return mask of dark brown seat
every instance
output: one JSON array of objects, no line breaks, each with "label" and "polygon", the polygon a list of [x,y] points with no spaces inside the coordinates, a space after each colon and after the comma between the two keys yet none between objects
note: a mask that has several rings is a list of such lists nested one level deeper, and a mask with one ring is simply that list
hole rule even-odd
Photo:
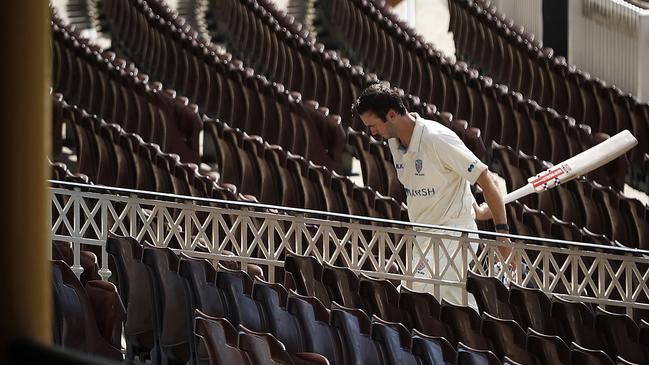
[{"label": "dark brown seat", "polygon": [[[61,346],[75,349],[115,360],[123,360],[119,342],[115,345],[109,341],[113,339],[112,328],[105,327],[109,332],[109,339],[102,337],[92,305],[92,301],[81,284],[68,265],[62,261],[51,261],[52,277],[52,286],[54,297],[55,316],[54,321],[55,338]],[[102,295],[110,295],[112,289],[103,288],[99,285],[94,287],[98,291],[103,291]],[[109,323],[120,318],[111,318],[111,313],[99,313],[104,320],[108,315]],[[94,298],[99,299],[99,295]]]},{"label": "dark brown seat", "polygon": [[489,350],[490,348],[488,341],[480,332],[481,319],[478,313],[468,306],[461,306],[452,304],[442,299],[442,305],[440,315],[440,319],[450,328],[456,343],[461,342],[469,345],[473,348],[480,349]]},{"label": "dark brown seat", "polygon": [[318,353],[326,357],[331,364],[345,364],[340,335],[337,329],[330,325],[330,321],[329,310],[315,297],[301,296],[293,292],[289,297],[287,307],[288,311],[295,316],[300,324],[306,351]]},{"label": "dark brown seat", "polygon": [[316,297],[323,302],[326,306],[330,306],[330,299],[326,288],[322,282],[322,266],[313,256],[303,256],[295,254],[287,254],[284,265],[286,271],[286,275],[291,277],[296,286],[297,292],[303,295],[311,295]]},{"label": "dark brown seat", "polygon": [[570,349],[560,337],[556,336],[546,335],[536,331],[531,328],[528,328],[527,333],[527,350],[536,357],[537,361],[542,364],[549,364],[566,365],[570,364]]},{"label": "dark brown seat", "polygon": [[271,284],[260,281],[256,281],[253,286],[252,294],[252,298],[262,305],[267,324],[269,333],[276,337],[279,341],[283,343],[287,351],[291,353],[303,352],[305,347],[299,323],[297,318],[287,310],[288,293],[284,287],[280,284]]},{"label": "dark brown seat", "polygon": [[217,275],[216,282],[217,287],[221,289],[227,302],[229,319],[233,324],[242,325],[256,332],[265,332],[267,329],[267,324],[265,318],[265,314],[259,303],[251,298],[253,282],[249,275],[245,271],[227,269],[224,267],[220,267]]},{"label": "dark brown seat", "polygon": [[192,349],[192,342],[191,324],[193,314],[190,308],[190,302],[186,295],[185,280],[178,274],[179,258],[171,249],[146,246],[142,255],[142,261],[149,270],[153,293],[153,303],[155,318],[155,332],[161,348],[161,356],[164,361],[185,363],[190,360]]},{"label": "dark brown seat", "polygon": [[126,322],[123,327],[127,345],[127,358],[131,359],[137,355],[151,356],[151,352],[155,350],[154,329],[153,289],[148,276],[147,268],[142,262],[143,247],[133,238],[110,235],[107,240],[106,249],[113,259],[116,267],[117,285],[127,311]]},{"label": "dark brown seat", "polygon": [[362,310],[342,307],[334,303],[331,314],[331,325],[338,330],[341,337],[342,347],[345,358],[345,363],[356,364],[383,364],[385,360],[384,361],[379,344],[370,337],[370,333],[371,325],[370,320]]},{"label": "dark brown seat", "polygon": [[358,290],[359,288],[359,279],[357,275],[348,268],[335,266],[323,263],[322,282],[326,288],[332,302],[336,302],[344,306],[354,308],[359,308],[361,304]]},{"label": "dark brown seat", "polygon": [[514,319],[512,311],[508,301],[509,292],[502,282],[496,278],[483,276],[477,274],[469,270],[467,274],[467,278],[466,287],[468,292],[472,293],[478,305],[480,312],[484,313],[488,313],[500,319]]},{"label": "dark brown seat", "polygon": [[375,315],[383,320],[390,322],[402,322],[402,317],[398,306],[399,300],[399,293],[391,281],[385,280],[373,279],[361,273],[359,285],[359,295],[363,310],[369,315]]},{"label": "dark brown seat", "polygon": [[371,333],[372,339],[378,343],[382,351],[386,364],[395,365],[403,364],[412,365],[417,364],[417,359],[411,352],[411,336],[407,329],[402,324],[398,323],[384,321],[373,315],[372,322]]},{"label": "dark brown seat", "polygon": [[223,364],[244,365],[251,364],[248,359],[238,348],[238,335],[237,331],[230,323],[227,319],[211,317],[197,310],[195,311],[194,332],[200,339],[206,348],[209,355],[209,362],[212,364]]}]

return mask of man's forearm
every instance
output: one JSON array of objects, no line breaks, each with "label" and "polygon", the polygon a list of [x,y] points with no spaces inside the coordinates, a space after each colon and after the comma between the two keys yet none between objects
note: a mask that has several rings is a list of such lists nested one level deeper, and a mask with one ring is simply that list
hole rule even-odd
[{"label": "man's forearm", "polygon": [[484,198],[492,214],[495,224],[507,224],[507,219],[503,201],[503,197],[492,178],[489,171],[485,170],[478,179],[478,183],[482,189]]}]

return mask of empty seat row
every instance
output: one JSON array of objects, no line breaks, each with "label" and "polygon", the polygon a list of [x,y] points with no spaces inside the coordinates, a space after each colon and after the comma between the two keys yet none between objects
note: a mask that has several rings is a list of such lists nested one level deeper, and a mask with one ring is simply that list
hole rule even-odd
[{"label": "empty seat row", "polygon": [[[491,317],[502,326],[510,329],[492,333],[502,340],[496,346],[503,348],[511,345],[525,347],[521,337],[525,329],[530,333],[536,333],[540,336],[552,340],[558,350],[567,351],[566,344],[575,343],[583,348],[602,351],[614,359],[619,356],[632,363],[645,364],[649,358],[649,323],[642,320],[639,326],[628,316],[611,312],[598,307],[594,310],[589,304],[565,300],[553,294],[551,298],[541,291],[511,284],[509,290],[497,278],[485,277],[469,272],[467,282],[467,290],[473,294],[483,317]],[[516,352],[515,348],[505,352]]]},{"label": "empty seat row", "polygon": [[55,260],[51,262],[53,305],[53,315],[52,324],[53,342],[61,347],[72,349],[115,360],[123,360],[121,349],[121,327],[125,312],[119,295],[114,285],[106,281],[100,280],[90,280],[83,285],[64,261]]},{"label": "empty seat row", "polygon": [[[441,359],[452,363],[456,354],[446,341],[415,333],[412,337],[410,333],[397,325],[375,319],[372,324],[368,315],[359,310],[338,306],[329,311],[317,298],[290,293],[281,285],[252,280],[245,272],[214,267],[209,261],[177,255],[167,248],[143,246],[131,238],[111,237],[107,243],[107,250],[116,261],[118,286],[128,300],[125,333],[130,356],[136,351],[148,350],[153,361],[164,359],[171,363],[183,363],[193,359],[199,363],[210,360],[214,363],[240,363],[265,364],[257,357],[263,352],[279,363],[290,363],[282,349],[292,355],[307,352],[323,355],[331,364],[396,364],[395,359],[405,358],[412,364],[439,364]],[[296,363],[314,363],[318,356],[289,356]],[[195,331],[201,340],[197,342],[191,331],[195,319]],[[239,327],[244,334],[239,336],[232,326]],[[147,343],[141,342],[146,338],[152,341]],[[195,310],[201,311],[194,319]]]},{"label": "empty seat row", "polygon": [[[200,112],[227,122],[234,128],[239,128],[252,135],[259,135],[267,142],[280,145],[288,151],[336,171],[341,171],[342,153],[345,143],[345,134],[339,116],[330,114],[328,109],[314,101],[303,100],[301,94],[287,91],[281,84],[271,83],[227,54],[216,54],[213,44],[196,39],[196,32],[190,33],[184,28],[177,28],[172,21],[164,20],[169,17],[160,3],[143,1],[120,0],[111,2],[103,2],[100,8],[106,27],[110,32],[113,47],[126,55],[154,77],[158,78],[166,85],[173,87],[198,105]],[[283,132],[288,129],[293,130],[292,136]]]},{"label": "empty seat row", "polygon": [[[417,39],[409,36],[399,25],[390,21],[382,8],[370,1],[355,0],[351,1],[326,0],[316,2],[317,13],[327,21],[320,22],[332,28],[329,34],[338,34],[339,41],[354,62],[358,62],[407,93],[419,96],[423,102],[429,102],[437,106],[439,110],[451,113],[457,118],[467,120],[469,125],[480,129],[486,141],[495,140],[552,162],[560,162],[582,150],[568,151],[573,146],[580,147],[575,132],[568,132],[576,127],[574,119],[558,113],[522,96],[502,85],[496,85],[490,78],[482,76],[462,62],[455,63],[444,58],[437,52]],[[647,136],[645,119],[637,118],[619,129],[627,128],[638,136]],[[649,150],[649,144],[644,142],[632,152],[632,164],[639,169],[642,155]],[[556,135],[551,139],[549,134]]]},{"label": "empty seat row", "polygon": [[566,63],[563,57],[554,57],[552,49],[544,48],[534,35],[525,32],[523,28],[515,25],[491,3],[483,1],[453,0],[448,3],[451,16],[450,31],[454,33],[456,48],[461,58],[475,65],[498,81],[521,93],[525,97],[535,100],[541,105],[553,108],[558,112],[573,117],[577,122],[590,125],[594,130],[612,134],[625,129],[634,130],[641,139],[641,148],[645,153],[648,141],[649,125],[646,120],[648,104],[642,103],[629,94],[624,94],[614,86],[608,86],[601,80],[592,78],[587,74]]},{"label": "empty seat row", "polygon": [[251,197],[246,197],[238,193],[235,186],[218,184],[214,179],[200,174],[197,166],[192,163],[182,163],[177,155],[162,152],[158,145],[144,142],[137,134],[127,133],[115,124],[109,124],[75,107],[62,102],[63,117],[67,126],[74,135],[78,162],[77,172],[85,174],[93,183],[110,186],[191,196],[229,200],[239,200],[250,201]]},{"label": "empty seat row", "polygon": [[[649,222],[647,213],[649,209],[645,204],[634,198],[630,198],[611,188],[580,178],[541,193],[528,196],[521,199],[521,204],[515,205],[521,212],[513,217],[512,222],[521,222],[532,231],[517,233],[579,241],[583,240],[590,241],[596,240],[600,243],[621,244],[628,247],[643,248],[649,247]],[[493,163],[505,180],[509,192],[527,184],[527,179],[552,166],[533,157],[493,143]],[[595,172],[597,180],[599,175],[614,178],[620,174],[617,166],[618,162],[614,161]]]},{"label": "empty seat row", "polygon": [[294,353],[289,353],[281,342],[269,333],[261,333],[250,330],[241,325],[238,330],[225,318],[210,317],[196,309],[195,328],[196,336],[202,340],[208,352],[210,364],[266,364],[270,363],[291,365],[296,364],[329,364],[328,360],[320,354],[304,352]]},{"label": "empty seat row", "polygon": [[326,168],[309,163],[302,158],[285,152],[281,147],[265,144],[259,137],[247,135],[217,120],[204,119],[206,143],[214,145],[216,160],[221,175],[219,181],[235,185],[242,193],[256,196],[262,203],[355,215],[379,217],[398,220],[406,219],[406,209],[404,205],[388,197],[384,197],[367,187],[362,188],[355,185],[347,178],[330,171]]},{"label": "empty seat row", "polygon": [[[619,355],[638,363],[643,363],[647,353],[638,346],[640,342],[649,340],[649,324],[644,322],[641,335],[637,326],[628,317],[598,310],[601,323],[597,328],[607,328],[603,333],[601,341],[594,344],[582,338],[588,327],[581,327],[573,320],[574,310],[586,308],[583,303],[567,302],[557,297],[554,301],[557,320],[553,321],[550,315],[551,300],[541,291],[512,285],[511,294],[498,279],[481,277],[470,272],[466,288],[473,293],[482,312],[482,316],[469,307],[453,305],[445,301],[441,304],[430,294],[411,291],[402,286],[398,291],[390,281],[372,279],[363,275],[359,277],[349,269],[319,264],[314,257],[291,255],[284,260],[287,273],[285,281],[289,287],[293,286],[300,294],[317,296],[323,304],[330,303],[332,309],[341,305],[351,308],[357,308],[367,314],[383,321],[397,322],[402,331],[413,330],[435,337],[445,339],[460,351],[464,345],[483,353],[479,356],[513,360],[509,363],[534,364],[571,364],[569,343],[575,352],[585,351],[604,358],[608,358],[604,351],[614,358]],[[613,341],[619,328],[611,323],[631,321],[629,337],[623,337],[620,342],[609,346],[607,341]],[[543,319],[535,311],[543,311],[544,319],[561,327],[559,332],[547,329],[548,323],[537,324]],[[539,303],[530,300],[542,296],[546,300]]]},{"label": "empty seat row", "polygon": [[[175,153],[188,162],[200,162],[199,134],[202,129],[201,120],[196,117],[196,106],[189,104],[187,99],[176,95],[174,90],[163,90],[160,83],[150,82],[148,76],[139,72],[133,65],[116,58],[114,54],[107,52],[102,53],[99,49],[81,38],[65,25],[54,13],[52,19],[53,88],[55,92],[64,94],[68,101],[108,120],[120,122],[122,127],[129,132],[139,134],[145,141],[159,144],[166,152]],[[55,124],[54,128],[56,153],[60,152],[60,126]]]}]

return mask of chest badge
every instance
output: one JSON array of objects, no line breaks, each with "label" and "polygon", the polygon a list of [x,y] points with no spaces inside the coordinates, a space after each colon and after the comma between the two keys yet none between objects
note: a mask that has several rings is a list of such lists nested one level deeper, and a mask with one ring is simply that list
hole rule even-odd
[{"label": "chest badge", "polygon": [[421,159],[417,159],[416,161],[415,159],[415,165],[416,175],[423,175],[421,172],[423,168],[423,163]]}]

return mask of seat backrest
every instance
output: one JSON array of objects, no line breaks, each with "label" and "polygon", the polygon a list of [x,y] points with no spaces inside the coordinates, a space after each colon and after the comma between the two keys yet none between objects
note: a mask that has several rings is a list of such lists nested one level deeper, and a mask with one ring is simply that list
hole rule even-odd
[{"label": "seat backrest", "polygon": [[513,319],[513,315],[509,304],[507,300],[509,293],[507,289],[501,281],[496,278],[479,275],[470,270],[467,272],[467,279],[466,286],[468,291],[472,293],[478,305],[480,312],[486,312],[498,318],[505,319]]},{"label": "seat backrest", "polygon": [[360,305],[360,298],[358,293],[359,283],[359,279],[357,275],[348,268],[335,266],[325,263],[323,268],[322,277],[322,282],[325,286],[331,300],[347,307],[358,308]]},{"label": "seat backrest", "polygon": [[525,329],[529,327],[542,333],[551,334],[555,333],[552,320],[550,314],[551,302],[547,295],[540,290],[527,288],[511,283],[509,293],[509,302],[515,318],[518,323]]},{"label": "seat backrest", "polygon": [[54,301],[57,312],[64,314],[58,318],[60,334],[61,343],[80,350],[115,360],[123,360],[123,356],[119,348],[115,347],[99,333],[97,322],[90,300],[83,286],[68,265],[62,261],[51,261],[51,265],[54,291]]},{"label": "seat backrest", "polygon": [[589,349],[578,345],[578,344],[573,342],[571,346],[572,347],[570,361],[570,365],[611,365],[615,364],[613,361],[604,351],[600,350]]},{"label": "seat backrest", "polygon": [[448,325],[452,331],[455,341],[464,343],[473,348],[482,350],[486,350],[490,348],[487,340],[480,332],[481,320],[477,312],[468,306],[461,306],[455,305],[443,300],[440,317],[444,323]]},{"label": "seat backrest", "polygon": [[374,341],[379,344],[382,353],[382,357],[385,359],[387,364],[394,365],[404,364],[405,365],[416,365],[417,361],[414,355],[410,352],[411,346],[411,340],[410,333],[402,324],[398,323],[384,321],[373,315],[371,331],[371,336]]},{"label": "seat backrest", "polygon": [[528,354],[525,348],[526,344],[526,336],[525,332],[517,323],[512,320],[506,319],[499,319],[485,312],[483,314],[482,329],[482,333],[488,340],[494,353],[500,358],[508,357],[514,361],[532,365],[536,363],[532,355]]},{"label": "seat backrest", "polygon": [[195,333],[201,340],[207,349],[209,356],[209,360],[211,364],[220,364],[247,365],[249,362],[244,354],[242,354],[238,348],[238,334],[236,330],[227,319],[211,317],[197,310],[195,311],[194,329]]},{"label": "seat backrest", "polygon": [[370,337],[370,320],[362,310],[342,307],[334,304],[331,314],[331,325],[338,330],[341,336],[343,346],[342,347],[346,363],[357,364],[382,364],[384,361],[379,345]]},{"label": "seat backrest", "polygon": [[391,282],[387,280],[374,279],[361,274],[359,286],[359,294],[364,311],[369,315],[376,315],[383,320],[391,322],[400,322],[402,319],[398,308],[399,294],[397,290]]},{"label": "seat backrest", "polygon": [[430,293],[412,291],[404,286],[400,286],[399,306],[403,318],[407,318],[407,321],[411,324],[412,328],[429,336],[438,337],[443,337],[451,343],[455,342],[451,329],[443,322],[439,319],[440,315],[441,307],[436,298]]},{"label": "seat backrest", "polygon": [[156,315],[157,328],[160,344],[172,356],[178,357],[185,361],[189,361],[190,348],[192,339],[191,326],[192,314],[186,292],[185,281],[178,273],[179,257],[169,248],[146,246],[143,253],[142,261],[150,271],[154,296],[154,308]]},{"label": "seat backrest", "polygon": [[416,330],[413,330],[411,353],[415,355],[419,364],[426,365],[443,365],[449,363],[454,363],[457,355],[455,350],[449,341],[442,337],[434,337],[426,335]]},{"label": "seat backrest", "polygon": [[536,357],[539,363],[544,364],[568,365],[570,362],[570,349],[560,337],[556,336],[546,335],[536,331],[532,328],[528,328],[527,333],[527,350]]},{"label": "seat backrest", "polygon": [[181,253],[181,259],[179,265],[179,274],[187,281],[191,299],[192,307],[199,310],[207,315],[219,318],[227,318],[228,314],[227,302],[221,289],[216,286],[216,280],[217,272],[213,265],[207,260],[189,257]]},{"label": "seat backrest", "polygon": [[328,293],[325,287],[322,283],[322,265],[313,256],[304,256],[291,253],[286,255],[284,266],[286,272],[291,274],[296,285],[297,292],[303,295],[315,296],[328,306],[330,302]]},{"label": "seat backrest", "polygon": [[288,297],[288,293],[282,285],[277,283],[273,284],[260,281],[256,281],[253,286],[252,294],[252,298],[259,303],[263,309],[269,332],[285,345],[286,349],[291,353],[304,352],[303,338],[298,319],[286,309]]},{"label": "seat backrest", "polygon": [[619,314],[606,311],[600,307],[596,308],[595,326],[596,330],[601,333],[606,345],[606,353],[613,358],[619,356],[628,361],[639,363],[645,363],[649,362],[648,353],[649,349],[644,348],[638,341],[639,335],[639,329],[636,323],[629,317],[623,314]]},{"label": "seat backrest", "polygon": [[265,315],[260,304],[251,298],[252,288],[252,280],[246,272],[237,270],[230,270],[220,266],[217,275],[216,284],[223,292],[228,304],[228,314],[232,323],[238,325],[240,324],[253,331],[262,332],[266,330]]},{"label": "seat backrest", "polygon": [[124,237],[113,235],[109,235],[106,246],[106,250],[114,259],[116,266],[118,289],[125,305],[127,310],[127,317],[125,325],[125,335],[146,334],[152,334],[154,330],[153,288],[148,276],[148,272],[146,267],[142,262],[143,247],[134,239],[130,237]]},{"label": "seat backrest", "polygon": [[491,351],[485,350],[480,350],[472,348],[460,342],[457,349],[457,358],[455,364],[458,365],[500,365],[501,363],[495,355]]},{"label": "seat backrest", "polygon": [[561,328],[560,332],[562,339],[568,343],[573,341],[582,346],[593,349],[604,349],[604,344],[599,335],[594,329],[594,315],[591,309],[587,307],[584,303],[565,300],[557,296],[553,296],[552,301],[552,316],[554,320],[555,326]]},{"label": "seat backrest", "polygon": [[272,365],[277,364],[288,365],[292,365],[293,362],[281,342],[280,342],[271,335],[267,333],[261,333],[250,330],[240,325],[239,340],[239,349],[249,358],[251,365]]},{"label": "seat backrest", "polygon": [[336,365],[345,364],[344,359],[341,340],[338,330],[330,325],[329,311],[324,306],[317,298],[298,295],[297,293],[291,293],[288,299],[287,308],[289,312],[297,317],[301,330],[306,351],[318,353],[326,357],[332,365]]}]

